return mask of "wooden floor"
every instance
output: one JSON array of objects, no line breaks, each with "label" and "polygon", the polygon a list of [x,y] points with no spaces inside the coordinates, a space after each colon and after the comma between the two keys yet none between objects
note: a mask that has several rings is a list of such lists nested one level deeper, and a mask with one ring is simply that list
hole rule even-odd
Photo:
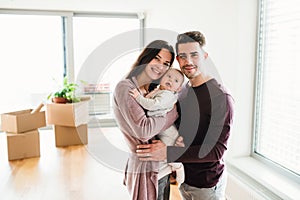
[{"label": "wooden floor", "polygon": [[[54,134],[52,130],[40,130],[40,152],[41,156],[36,158],[31,158],[13,161],[8,161],[7,150],[6,134],[0,131],[0,200],[18,200],[22,199],[35,200],[63,200],[98,200],[102,199],[107,200],[123,200],[129,199],[128,193],[122,183],[124,166],[127,159],[127,147],[124,142],[121,134],[117,128],[89,128],[89,145],[72,146],[61,148],[56,148]],[[171,185],[171,200],[181,200],[178,191],[177,186]]]}]

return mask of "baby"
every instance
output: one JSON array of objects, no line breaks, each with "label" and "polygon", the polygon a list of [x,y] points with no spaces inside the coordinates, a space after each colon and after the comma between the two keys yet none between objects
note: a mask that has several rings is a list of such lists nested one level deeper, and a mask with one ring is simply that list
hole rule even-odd
[{"label": "baby", "polygon": [[[162,78],[160,82],[159,87],[155,89],[144,97],[140,93],[137,89],[130,90],[130,95],[135,98],[138,103],[144,108],[148,110],[148,116],[164,116],[168,112],[173,109],[174,105],[177,101],[178,97],[178,93],[181,89],[181,87],[184,81],[184,77],[183,73],[179,70],[174,68],[170,68]],[[159,179],[169,174],[173,171],[176,171],[176,180],[179,185],[184,182],[184,172],[182,163],[171,163],[161,162],[159,171],[158,178]],[[159,139],[168,146],[172,146],[175,145],[175,142],[179,135],[177,128],[173,125],[167,129],[163,132],[158,134]]]}]

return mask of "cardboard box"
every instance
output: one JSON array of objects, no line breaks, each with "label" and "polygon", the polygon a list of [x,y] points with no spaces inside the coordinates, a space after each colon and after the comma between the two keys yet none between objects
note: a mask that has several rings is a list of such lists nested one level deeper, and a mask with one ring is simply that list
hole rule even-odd
[{"label": "cardboard box", "polygon": [[22,133],[27,131],[34,130],[38,128],[46,126],[45,113],[45,111],[35,113],[31,114],[32,109],[28,109],[26,110],[17,111],[15,112],[5,113],[1,115],[1,119],[2,131],[6,132],[15,133]]},{"label": "cardboard box", "polygon": [[8,160],[13,160],[26,158],[35,157],[39,157],[40,155],[40,145],[39,134],[38,130],[34,130],[32,131],[26,132],[21,134],[7,133],[7,140],[8,156]]},{"label": "cardboard box", "polygon": [[87,124],[88,122],[89,117],[88,108],[88,104],[89,98],[86,98],[80,102],[67,104],[61,104],[51,103],[46,105],[46,123],[49,125],[54,125],[65,126],[76,127],[82,124]]},{"label": "cardboard box", "polygon": [[63,126],[54,125],[55,139],[56,147],[60,147],[76,145],[84,145],[88,143],[88,131],[87,124],[84,124],[77,127],[73,127]]}]

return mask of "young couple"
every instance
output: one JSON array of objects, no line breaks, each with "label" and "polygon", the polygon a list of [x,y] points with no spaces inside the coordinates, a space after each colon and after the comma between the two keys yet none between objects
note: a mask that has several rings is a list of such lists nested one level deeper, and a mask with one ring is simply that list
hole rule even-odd
[{"label": "young couple", "polygon": [[[131,153],[126,166],[124,182],[132,200],[145,200],[168,199],[170,194],[167,188],[169,174],[175,169],[179,177],[183,177],[180,169],[184,169],[184,181],[177,180],[181,183],[179,189],[183,199],[197,199],[202,200],[214,199],[218,200],[225,199],[226,175],[225,164],[223,158],[232,126],[233,114],[233,100],[231,96],[225,89],[208,71],[203,63],[209,56],[203,49],[205,38],[199,31],[192,31],[178,35],[176,45],[177,60],[179,64],[181,72],[171,68],[175,57],[173,47],[163,40],[156,40],[147,45],[140,55],[126,78],[118,83],[115,89],[113,106],[116,119],[130,149]],[[174,106],[183,81],[182,72],[189,80],[189,85],[185,88],[184,97]],[[160,79],[159,87],[151,93],[152,84]],[[181,123],[174,129],[175,121]]]}]

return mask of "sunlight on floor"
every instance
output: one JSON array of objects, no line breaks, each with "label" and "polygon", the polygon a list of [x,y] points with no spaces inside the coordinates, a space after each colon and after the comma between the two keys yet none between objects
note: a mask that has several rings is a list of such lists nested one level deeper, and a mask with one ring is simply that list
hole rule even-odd
[{"label": "sunlight on floor", "polygon": [[[40,157],[34,158],[22,159],[14,161],[8,161],[7,152],[6,133],[0,132],[0,181],[0,185],[1,199],[8,199],[12,200],[19,199],[54,199],[58,200],[63,199],[76,199],[80,200],[91,199],[108,199],[112,200],[129,199],[128,192],[123,184],[124,170],[128,155],[128,148],[119,129],[115,128],[89,128],[88,137],[88,145],[81,145],[59,148],[55,146],[55,137],[52,129],[48,130],[40,130]],[[176,185],[172,185],[172,189],[171,200],[180,199]]]}]

